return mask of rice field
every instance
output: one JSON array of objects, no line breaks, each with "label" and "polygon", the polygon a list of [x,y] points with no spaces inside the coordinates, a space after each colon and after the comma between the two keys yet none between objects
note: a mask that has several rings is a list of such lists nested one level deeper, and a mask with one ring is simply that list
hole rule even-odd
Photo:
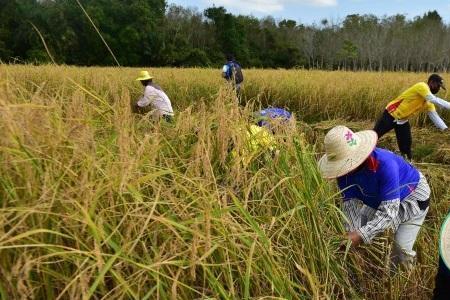
[{"label": "rice field", "polygon": [[[322,139],[327,130],[338,124],[345,124],[354,130],[370,129],[386,103],[411,84],[426,79],[428,74],[410,73],[331,72],[298,70],[244,70],[245,81],[241,106],[223,81],[217,69],[148,69],[171,99],[177,114],[173,124],[152,121],[146,116],[132,114],[130,104],[143,92],[140,83],[133,81],[140,69],[124,68],[85,68],[65,66],[20,66],[0,65],[0,263],[0,299],[427,299],[431,295],[437,270],[438,236],[440,225],[449,208],[450,188],[450,136],[434,129],[422,115],[413,120],[414,155],[416,164],[427,176],[432,188],[431,208],[416,244],[417,263],[413,269],[392,273],[388,268],[391,234],[383,235],[371,245],[362,247],[356,251],[340,247],[345,234],[339,196],[333,182],[322,180],[315,163],[322,152]],[[296,123],[276,136],[278,154],[273,156],[266,148],[254,152],[246,164],[231,152],[246,151],[245,129],[252,121],[252,112],[268,105],[285,107],[295,114]],[[379,142],[383,146],[396,151],[395,137],[390,133]],[[450,114],[442,112],[443,118],[450,122]]]}]

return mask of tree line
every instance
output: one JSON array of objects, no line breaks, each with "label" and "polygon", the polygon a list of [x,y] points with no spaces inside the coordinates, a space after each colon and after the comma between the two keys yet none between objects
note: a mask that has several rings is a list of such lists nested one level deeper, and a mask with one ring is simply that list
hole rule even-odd
[{"label": "tree line", "polygon": [[[300,24],[293,20],[276,20],[272,17],[258,18],[251,16],[230,14],[224,7],[210,7],[201,12],[196,9],[167,4],[165,0],[0,0],[0,58],[2,62],[15,63],[44,63],[50,61],[49,53],[58,64],[85,65],[115,65],[117,60],[107,50],[105,43],[109,46],[121,66],[135,66],[216,67],[222,64],[227,53],[232,53],[244,67],[273,68],[300,68],[360,70],[447,71],[450,66],[450,26],[444,22],[436,10],[411,19],[401,15],[379,17],[372,15],[349,15],[339,22],[332,22],[325,19],[313,25]],[[102,38],[98,34],[95,27],[100,31]]]}]

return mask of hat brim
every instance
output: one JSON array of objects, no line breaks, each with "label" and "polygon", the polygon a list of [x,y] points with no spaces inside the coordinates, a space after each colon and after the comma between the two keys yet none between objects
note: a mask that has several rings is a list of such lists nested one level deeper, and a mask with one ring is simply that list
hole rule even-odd
[{"label": "hat brim", "polygon": [[337,178],[346,174],[352,171],[362,164],[369,156],[373,151],[377,143],[378,137],[376,132],[372,130],[367,130],[355,133],[359,138],[360,142],[359,143],[358,149],[355,150],[351,157],[347,157],[343,159],[339,160],[329,160],[327,154],[323,155],[318,164],[320,170],[324,178],[330,179]]},{"label": "hat brim", "polygon": [[142,77],[139,77],[134,80],[139,81],[154,79],[153,78],[152,76],[151,76],[146,76]]},{"label": "hat brim", "polygon": [[450,271],[450,214],[448,214],[441,229],[439,243],[439,249],[440,255],[445,264]]}]

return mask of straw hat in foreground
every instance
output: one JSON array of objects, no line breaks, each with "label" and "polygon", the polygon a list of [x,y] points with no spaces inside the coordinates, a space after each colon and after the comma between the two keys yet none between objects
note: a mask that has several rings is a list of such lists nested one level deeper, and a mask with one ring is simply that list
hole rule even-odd
[{"label": "straw hat in foreground", "polygon": [[448,214],[441,229],[439,245],[439,248],[440,254],[445,264],[450,271],[450,214]]},{"label": "straw hat in foreground", "polygon": [[319,160],[319,168],[323,176],[328,179],[340,177],[352,171],[362,164],[369,156],[373,151],[376,145],[378,137],[375,131],[371,130],[367,130],[354,133],[352,130],[344,126],[336,126],[327,133],[324,140],[326,154]]}]

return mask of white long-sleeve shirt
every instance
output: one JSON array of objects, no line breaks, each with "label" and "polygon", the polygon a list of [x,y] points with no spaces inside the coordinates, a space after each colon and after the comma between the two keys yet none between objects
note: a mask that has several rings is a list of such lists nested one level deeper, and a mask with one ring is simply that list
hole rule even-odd
[{"label": "white long-sleeve shirt", "polygon": [[174,116],[173,110],[170,99],[168,97],[162,90],[157,89],[151,85],[147,85],[144,90],[143,96],[138,100],[137,105],[140,107],[145,107],[149,105],[155,110],[157,114],[162,115],[167,115]]},{"label": "white long-sleeve shirt", "polygon": [[[444,121],[440,118],[439,114],[435,111],[428,111],[428,115],[431,120],[438,129],[443,130],[444,130],[448,128]],[[424,98],[428,101],[434,104],[442,107],[448,110],[450,110],[450,103],[432,94],[429,94]]]},{"label": "white long-sleeve shirt", "polygon": [[432,103],[440,106],[446,109],[450,110],[450,102],[448,102],[432,94],[429,94],[424,98],[428,101]]},{"label": "white long-sleeve shirt", "polygon": [[444,121],[442,119],[436,111],[429,111],[428,114],[429,117],[433,123],[438,129],[443,130],[447,129],[448,128]]}]

